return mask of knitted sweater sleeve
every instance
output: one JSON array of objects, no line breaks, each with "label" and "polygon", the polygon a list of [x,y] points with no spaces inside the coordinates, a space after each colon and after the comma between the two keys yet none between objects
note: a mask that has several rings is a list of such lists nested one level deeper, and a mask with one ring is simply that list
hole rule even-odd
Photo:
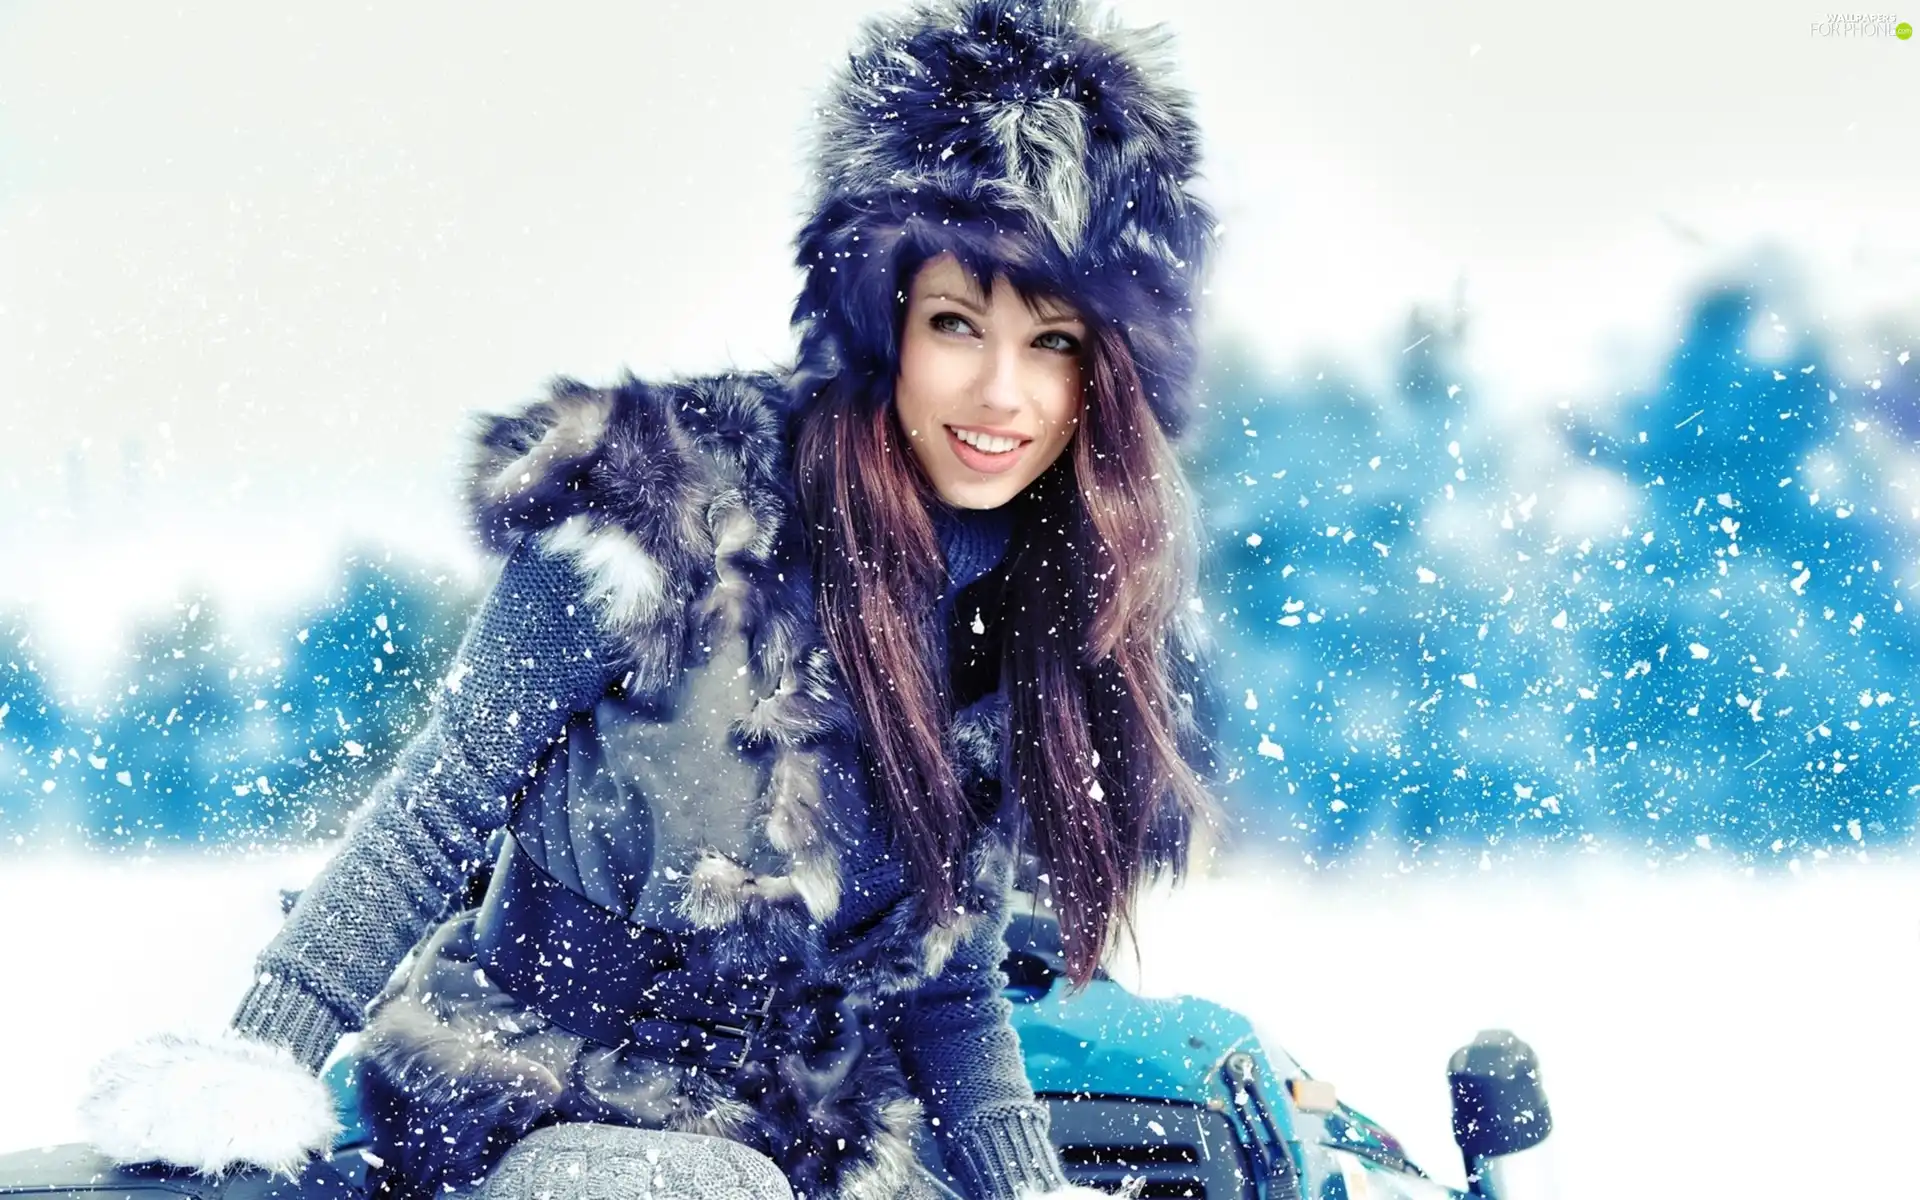
[{"label": "knitted sweater sleeve", "polygon": [[342,844],[301,896],[283,926],[257,959],[257,977],[231,1022],[242,1033],[287,1047],[314,1070],[322,1064],[343,1032],[359,1026],[363,1011],[407,951],[451,906],[483,862],[487,837],[510,817],[512,803],[571,714],[603,694],[620,660],[596,624],[576,567],[528,540],[512,553],[465,631],[451,669],[436,688],[427,718],[352,818]]},{"label": "knitted sweater sleeve", "polygon": [[981,916],[937,977],[903,997],[896,1038],[910,1084],[925,1104],[948,1171],[969,1200],[1010,1200],[1022,1191],[1045,1193],[1068,1185],[1050,1138],[1048,1108],[1037,1100],[1026,1075],[1018,1039],[1010,1023],[1011,1006],[1002,993],[1008,982],[1002,967],[1007,951],[1005,936],[1010,917],[1007,898],[1012,885],[1012,860],[1004,859],[994,891],[1001,903]]}]

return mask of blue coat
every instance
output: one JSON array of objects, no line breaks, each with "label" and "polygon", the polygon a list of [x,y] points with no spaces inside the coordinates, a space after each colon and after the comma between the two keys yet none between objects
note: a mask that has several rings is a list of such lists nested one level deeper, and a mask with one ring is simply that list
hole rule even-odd
[{"label": "blue coat", "polygon": [[[463,1183],[533,1124],[550,1119],[608,1119],[737,1137],[771,1153],[807,1195],[890,1195],[903,1184],[929,1117],[953,1175],[971,1195],[1000,1197],[1064,1183],[1000,996],[1012,865],[1012,805],[1001,789],[1004,708],[996,691],[963,708],[947,739],[964,784],[988,819],[973,837],[960,913],[942,922],[923,910],[858,761],[854,715],[814,617],[810,569],[792,520],[791,408],[782,378],[756,374],[596,389],[562,381],[543,402],[482,424],[472,474],[473,520],[504,564],[420,730],[259,963],[262,978],[236,1020],[242,1030],[293,1044],[316,1062],[341,1028],[354,1025],[397,961],[425,933],[431,937],[371,1009],[365,1042],[374,1092],[405,1100],[392,1127],[415,1130],[404,1165],[415,1181]],[[569,1036],[524,1010],[474,968],[471,913],[446,914],[481,864],[488,835],[509,821],[524,852],[570,891],[639,924],[702,936],[722,977],[800,970],[802,984],[828,981],[870,1002],[884,1033],[824,1082],[771,1068],[744,1085]]]}]

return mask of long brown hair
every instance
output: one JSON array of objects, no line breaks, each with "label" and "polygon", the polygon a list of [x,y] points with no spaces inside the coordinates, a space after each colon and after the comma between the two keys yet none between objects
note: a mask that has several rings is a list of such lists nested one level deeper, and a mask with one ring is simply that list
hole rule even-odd
[{"label": "long brown hair", "polygon": [[[1214,804],[1192,761],[1190,694],[1178,685],[1183,666],[1172,658],[1175,629],[1194,590],[1198,542],[1191,495],[1170,445],[1148,407],[1126,340],[1119,331],[1090,322],[1082,359],[1083,415],[1069,450],[1011,503],[1017,508],[1000,615],[1002,678],[1007,683],[1011,774],[1034,851],[1048,877],[1072,982],[1084,986],[1121,930],[1130,930],[1136,894],[1152,877],[1185,874],[1194,824],[1214,820]],[[826,382],[802,418],[796,448],[798,500],[813,546],[817,610],[827,642],[845,678],[912,882],[937,915],[953,913],[964,849],[977,821],[944,748],[943,735],[953,714],[945,664],[931,661],[928,619],[946,577],[929,506],[938,501],[892,414],[891,379],[865,383],[846,376]]]}]

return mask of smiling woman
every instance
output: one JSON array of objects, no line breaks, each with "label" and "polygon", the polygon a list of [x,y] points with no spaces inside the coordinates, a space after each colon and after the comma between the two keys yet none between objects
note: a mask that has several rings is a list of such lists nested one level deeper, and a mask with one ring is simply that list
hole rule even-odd
[{"label": "smiling woman", "polygon": [[[598,387],[564,378],[540,401],[478,422],[466,496],[476,534],[503,560],[428,717],[265,951],[227,1039],[144,1042],[106,1063],[87,1105],[94,1144],[120,1161],[292,1169],[331,1144],[331,1100],[313,1076],[346,1028],[362,1029],[360,1087],[385,1200],[479,1200],[555,1136],[602,1147],[579,1196],[635,1190],[610,1164],[648,1161],[631,1134],[761,1167],[755,1195],[832,1200],[995,1200],[1074,1195],[1021,1059],[1003,988],[1015,860],[1030,847],[1059,918],[1067,974],[1086,986],[1152,879],[1183,872],[1214,818],[1190,498],[1170,443],[1191,414],[1195,299],[1215,220],[1193,193],[1199,137],[1156,30],[1129,30],[1068,0],[943,0],[870,22],[820,111],[811,213],[797,237],[794,366]],[[712,1188],[666,1184],[652,1195],[710,1196]]]},{"label": "smiling woman", "polygon": [[1002,275],[994,278],[989,296],[955,256],[946,252],[926,262],[915,275],[902,332],[895,406],[902,429],[936,493],[957,508],[990,509],[1008,502],[1053,464],[1071,441],[1082,411],[1082,349],[1086,341],[1086,324],[1069,304],[1020,294]]}]

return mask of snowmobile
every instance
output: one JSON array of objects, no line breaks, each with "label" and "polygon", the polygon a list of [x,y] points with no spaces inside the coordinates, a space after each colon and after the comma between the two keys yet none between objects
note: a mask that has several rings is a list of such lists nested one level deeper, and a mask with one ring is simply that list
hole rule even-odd
[{"label": "snowmobile", "polygon": [[[1080,994],[1068,996],[1059,927],[1043,910],[1017,913],[1008,934],[1007,991],[1032,1087],[1051,1109],[1051,1135],[1072,1181],[1111,1191],[1134,1179],[1143,1198],[1287,1200],[1529,1200],[1509,1185],[1504,1163],[1545,1139],[1553,1126],[1535,1057],[1526,1044],[1506,1031],[1485,1031],[1449,1060],[1454,1134],[1466,1164],[1467,1192],[1443,1186],[1415,1165],[1395,1138],[1310,1075],[1279,1046],[1261,1041],[1247,1017],[1199,998],[1150,999],[1133,994],[1103,972]],[[293,1181],[247,1170],[216,1179],[159,1167],[116,1167],[82,1144],[0,1155],[0,1200],[366,1200],[367,1139],[353,1053],[343,1047],[324,1075],[338,1101],[343,1132],[331,1152]]]}]

